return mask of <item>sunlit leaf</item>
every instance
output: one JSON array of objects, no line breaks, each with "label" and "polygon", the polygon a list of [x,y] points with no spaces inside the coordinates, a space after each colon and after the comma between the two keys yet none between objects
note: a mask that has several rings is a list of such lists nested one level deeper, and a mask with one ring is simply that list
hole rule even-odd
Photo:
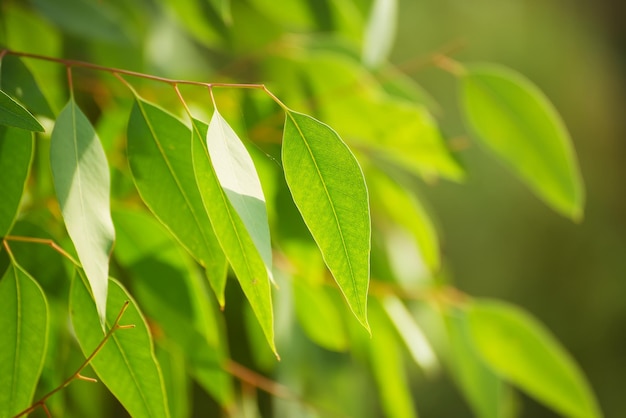
[{"label": "sunlit leaf", "polygon": [[14,127],[31,131],[42,132],[45,130],[44,129],[34,116],[12,98],[0,89],[0,125]]},{"label": "sunlit leaf", "polygon": [[208,126],[207,141],[208,150],[216,174],[223,189],[230,202],[244,224],[265,264],[270,280],[272,276],[272,254],[268,221],[265,199],[259,178],[250,155],[237,135],[216,109]]},{"label": "sunlit leaf", "polygon": [[348,303],[355,315],[365,328],[369,329],[367,322],[367,295],[369,280],[371,225],[370,220],[368,194],[362,171],[356,159],[349,149],[333,129],[305,114],[287,111],[282,149],[282,158],[285,177],[295,203],[322,253],[326,263],[345,296]]},{"label": "sunlit leaf", "polygon": [[[124,304],[131,301],[121,320],[121,325],[132,324],[134,328],[117,330],[103,346],[90,364],[100,379],[133,417],[169,417],[169,413],[164,385],[160,370],[154,354],[152,340],[147,324],[133,299],[117,281],[110,279],[109,284],[109,292],[107,302],[107,316],[106,320],[107,330],[112,326]],[[70,295],[70,315],[75,334],[84,355],[89,356],[104,338],[104,333],[99,323],[95,302],[82,272],[78,272],[73,279]]]},{"label": "sunlit leaf", "polygon": [[198,41],[208,46],[214,46],[222,41],[227,34],[226,26],[223,17],[219,15],[219,11],[215,9],[214,4],[218,2],[229,3],[225,0],[212,0],[208,1],[186,0],[160,0],[161,3],[168,7],[183,25],[184,29]]},{"label": "sunlit leaf", "polygon": [[374,0],[370,12],[364,36],[363,51],[363,61],[366,66],[373,68],[379,67],[388,57],[392,49],[396,33],[397,7],[398,9],[397,0]]},{"label": "sunlit leaf", "polygon": [[1,64],[1,76],[0,78],[2,90],[14,97],[24,104],[35,113],[52,118],[54,115],[46,98],[45,98],[33,76],[29,70],[19,57],[9,56],[2,57]]},{"label": "sunlit leaf", "polygon": [[0,222],[0,236],[5,236],[11,229],[18,213],[19,206],[24,192],[33,157],[33,147],[34,143],[32,133],[25,130],[2,126],[0,126],[0,173],[2,173],[2,181],[0,181]]},{"label": "sunlit leaf", "polygon": [[72,98],[58,116],[51,138],[50,161],[56,193],[61,209],[66,227],[91,286],[102,324],[104,324],[107,294],[109,259],[115,237],[115,233],[110,213],[110,183],[108,163],[101,144],[97,135],[87,118],[78,107]]},{"label": "sunlit leaf", "polygon": [[602,417],[601,412],[584,376],[572,358],[546,328],[527,313],[516,307],[502,302],[490,301],[477,301],[468,309],[468,319],[471,338],[479,354],[491,369],[504,378],[556,411],[568,417]]},{"label": "sunlit leaf", "polygon": [[580,220],[583,215],[584,195],[584,187],[569,134],[556,110],[539,89],[523,76],[508,69],[490,65],[470,66],[462,79],[462,101],[467,120],[472,129],[478,134],[478,138],[543,200],[556,211],[575,220]]},{"label": "sunlit leaf", "polygon": [[264,262],[244,223],[240,218],[220,184],[209,154],[206,144],[208,126],[200,121],[194,120],[193,138],[192,142],[193,166],[198,184],[199,184],[203,202],[222,249],[228,260],[263,330],[265,337],[273,351],[276,352],[274,341],[274,327],[269,276]]},{"label": "sunlit leaf", "polygon": [[208,278],[220,298],[220,302],[223,306],[223,287],[226,279],[225,270],[226,260],[218,242],[203,204],[194,173],[191,150],[191,132],[183,123],[170,114],[153,105],[138,98],[132,110],[128,127],[128,157],[133,177],[140,195],[145,203],[156,216],[191,254],[199,262],[206,268]]},{"label": "sunlit leaf", "polygon": [[35,280],[25,271],[17,265],[11,264],[0,282],[0,333],[2,340],[0,347],[0,417],[11,417],[30,406],[33,398],[46,355],[48,334],[48,306],[43,292]]}]

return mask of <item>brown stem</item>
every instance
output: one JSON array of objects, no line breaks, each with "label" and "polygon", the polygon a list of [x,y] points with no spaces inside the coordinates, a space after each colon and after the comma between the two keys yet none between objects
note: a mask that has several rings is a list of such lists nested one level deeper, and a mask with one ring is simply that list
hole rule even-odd
[{"label": "brown stem", "polygon": [[77,261],[68,253],[55,242],[53,240],[49,239],[31,237],[19,236],[14,236],[8,235],[4,237],[5,247],[8,247],[7,241],[25,242],[41,244],[47,245],[49,246],[60,254],[65,257],[75,265],[78,267],[82,267],[80,263]]}]

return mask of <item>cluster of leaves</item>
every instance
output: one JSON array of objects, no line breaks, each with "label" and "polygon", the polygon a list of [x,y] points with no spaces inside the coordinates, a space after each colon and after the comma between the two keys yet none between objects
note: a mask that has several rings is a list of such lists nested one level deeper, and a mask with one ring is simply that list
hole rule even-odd
[{"label": "cluster of leaves", "polygon": [[[259,386],[288,401],[275,400],[270,408],[278,416],[352,415],[368,417],[370,400],[348,401],[346,381],[360,394],[359,370],[373,377],[385,416],[417,417],[403,358],[408,357],[430,377],[445,365],[476,417],[510,417],[518,414],[513,385],[566,416],[595,417],[602,415],[578,367],[550,333],[526,312],[503,302],[474,299],[455,290],[443,274],[437,233],[413,186],[417,179],[462,181],[465,173],[438,129],[434,100],[417,84],[385,61],[392,44],[397,5],[393,0],[290,2],[251,0],[244,2],[179,0],[131,5],[74,0],[61,0],[52,8],[46,1],[33,0],[31,9],[10,2],[3,11],[6,49],[2,51],[0,90],[0,234],[3,238],[0,290],[0,417],[10,417],[38,406],[66,416],[94,415],[93,406],[75,397],[47,397],[65,385],[77,344],[96,374],[132,417],[190,416],[191,379],[214,399],[222,413],[234,416],[257,404],[246,385]],[[559,116],[541,92],[520,74],[495,65],[462,65],[440,55],[436,61],[460,78],[459,99],[469,127],[481,142],[554,210],[577,221],[582,217],[584,192],[571,142]],[[234,50],[229,75],[267,80],[272,91],[259,84],[233,84],[216,70],[216,83],[180,81],[58,58],[62,39],[69,45],[84,37],[95,57],[114,46],[111,62],[131,43],[149,43],[136,33],[147,23],[139,18],[148,9],[185,45],[223,54]],[[289,388],[286,394],[231,360],[242,351],[253,358],[253,366]],[[47,41],[34,48],[29,41],[34,31]],[[237,287],[228,280],[235,278],[248,302],[239,304]],[[120,330],[120,311],[129,301],[121,322],[136,328]],[[241,392],[234,389],[233,376],[246,382]],[[255,22],[255,32],[240,30],[246,22]],[[262,56],[238,56],[262,48]],[[66,90],[71,97],[58,112]],[[32,404],[37,390],[43,401]],[[294,25],[302,34],[289,34]]]}]

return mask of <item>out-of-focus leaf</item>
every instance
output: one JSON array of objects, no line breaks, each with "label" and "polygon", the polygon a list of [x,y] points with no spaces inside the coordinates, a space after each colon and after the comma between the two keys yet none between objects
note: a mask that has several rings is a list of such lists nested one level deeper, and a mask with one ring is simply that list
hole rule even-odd
[{"label": "out-of-focus leaf", "polygon": [[584,376],[572,358],[545,327],[523,310],[503,302],[489,301],[477,301],[468,308],[468,321],[471,338],[476,349],[488,366],[498,374],[559,413],[569,417],[592,418],[602,416],[596,400]]},{"label": "out-of-focus leaf", "polygon": [[363,51],[363,61],[366,66],[372,68],[376,68],[385,62],[391,51],[395,39],[396,31],[397,9],[397,0],[374,0],[368,20],[364,36]]},{"label": "out-of-focus leaf", "polygon": [[223,251],[227,258],[263,330],[265,337],[273,351],[275,352],[273,314],[269,278],[267,269],[261,256],[245,225],[237,213],[220,184],[209,154],[206,143],[208,125],[194,119],[194,126],[192,144],[193,166],[204,205]]},{"label": "out-of-focus leaf", "polygon": [[183,350],[172,344],[165,346],[161,344],[156,344],[155,353],[157,359],[160,367],[167,395],[170,416],[175,417],[186,418],[190,416],[190,383],[185,370],[185,359]]},{"label": "out-of-focus leaf", "polygon": [[0,236],[5,236],[10,231],[17,216],[19,207],[31,166],[33,157],[33,148],[34,142],[32,133],[25,130],[2,126],[0,126],[0,173],[4,173],[0,183],[0,227]]},{"label": "out-of-focus leaf", "polygon": [[313,18],[308,7],[307,2],[298,1],[278,2],[271,0],[251,0],[250,2],[255,9],[273,21],[285,27],[295,28],[310,29],[314,29],[314,23]]},{"label": "out-of-focus leaf", "polygon": [[34,113],[49,117],[54,119],[54,115],[46,98],[45,98],[33,76],[21,59],[14,56],[8,55],[3,57],[0,63],[1,67],[1,74],[0,78],[2,90],[17,99],[27,107]]},{"label": "out-of-focus leaf", "polygon": [[441,107],[434,97],[412,78],[406,74],[390,66],[382,71],[379,77],[379,81],[384,91],[391,96],[397,99],[405,100],[411,103],[425,106],[431,112],[436,115],[441,114]]},{"label": "out-of-focus leaf", "polygon": [[30,406],[42,369],[47,350],[48,330],[48,306],[43,291],[32,277],[18,265],[11,263],[0,282],[0,333],[2,340],[0,347],[0,417],[12,417]]},{"label": "out-of-focus leaf", "polygon": [[288,110],[286,117],[282,148],[282,158],[285,178],[297,207],[322,253],[324,260],[345,296],[352,311],[364,327],[369,330],[367,319],[367,294],[369,282],[371,231],[368,194],[361,168],[351,151],[332,128],[309,116]]},{"label": "out-of-focus leaf", "polygon": [[23,129],[30,131],[43,132],[44,129],[34,116],[27,110],[8,95],[4,91],[0,90],[0,125],[1,125]]},{"label": "out-of-focus leaf", "polygon": [[202,202],[201,194],[195,179],[191,148],[191,132],[184,124],[172,115],[141,99],[138,97],[131,113],[128,129],[128,157],[133,177],[140,195],[145,203],[156,216],[191,254],[207,271],[207,276],[223,306],[223,288],[225,284],[226,260],[214,232]]},{"label": "out-of-focus leaf", "polygon": [[468,66],[467,72],[462,76],[462,102],[469,125],[478,134],[478,138],[545,202],[556,211],[574,220],[579,220],[583,217],[584,187],[569,134],[556,110],[539,89],[523,76],[506,68],[490,65]]},{"label": "out-of-focus leaf", "polygon": [[[133,417],[169,417],[169,413],[163,379],[154,353],[152,339],[147,324],[133,299],[117,281],[110,279],[107,302],[107,330],[112,326],[124,304],[130,302],[121,320],[121,325],[132,324],[134,328],[117,330],[103,346],[90,364],[100,379]],[[70,316],[77,339],[84,355],[89,356],[104,338],[104,332],[100,326],[95,302],[83,274],[79,271],[73,279],[70,294]]]},{"label": "out-of-focus leaf", "polygon": [[265,264],[268,276],[272,279],[272,253],[266,205],[262,187],[252,159],[245,147],[234,131],[216,109],[209,124],[207,135],[207,145],[212,164],[221,186],[228,199],[246,228]]},{"label": "out-of-focus leaf", "polygon": [[51,136],[50,160],[56,193],[67,229],[90,284],[102,325],[104,325],[108,283],[109,259],[115,237],[115,232],[110,213],[110,181],[108,164],[104,151],[97,135],[87,118],[78,107],[72,97],[59,115]]},{"label": "out-of-focus leaf", "polygon": [[227,35],[226,27],[223,18],[212,5],[217,2],[226,2],[226,0],[211,0],[207,1],[187,0],[161,0],[175,15],[186,31],[203,44],[209,46],[213,46],[222,42]]}]

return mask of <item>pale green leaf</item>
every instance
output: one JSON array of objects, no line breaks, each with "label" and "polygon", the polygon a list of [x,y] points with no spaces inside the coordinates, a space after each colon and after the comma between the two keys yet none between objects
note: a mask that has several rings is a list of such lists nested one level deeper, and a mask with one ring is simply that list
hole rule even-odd
[{"label": "pale green leaf", "polygon": [[10,127],[0,126],[0,173],[4,173],[0,182],[0,217],[0,236],[5,236],[10,231],[17,216],[19,207],[23,193],[24,193],[33,157],[34,142],[32,133],[28,131]]},{"label": "pale green leaf", "polygon": [[[112,326],[124,304],[129,300],[130,303],[121,320],[121,325],[133,324],[134,328],[116,330],[94,358],[90,364],[100,379],[133,417],[139,418],[150,417],[169,417],[169,413],[163,380],[154,353],[151,335],[147,325],[135,302],[123,287],[117,281],[110,279],[109,284],[109,292],[107,302],[107,316],[106,320],[107,330]],[[70,315],[75,334],[84,355],[89,356],[104,338],[104,333],[99,323],[95,302],[83,274],[79,271],[73,279],[70,294]]]},{"label": "pale green leaf", "polygon": [[477,351],[491,369],[502,377],[561,414],[569,417],[586,418],[602,417],[601,413],[595,398],[583,374],[572,358],[549,331],[545,327],[523,310],[503,302],[489,301],[476,301],[468,310],[469,327],[472,341]]},{"label": "pale green leaf", "polygon": [[216,174],[223,189],[230,202],[244,224],[265,264],[270,279],[272,279],[272,253],[267,213],[265,199],[258,175],[251,157],[244,145],[233,130],[216,109],[208,126],[207,141],[208,150]]},{"label": "pale green leaf", "polygon": [[0,63],[1,67],[1,78],[0,76],[2,90],[14,97],[33,111],[33,113],[53,118],[54,115],[47,100],[41,91],[37,83],[32,74],[20,58],[10,55],[3,57]]},{"label": "pale green leaf", "polygon": [[168,401],[170,416],[178,418],[186,418],[191,416],[190,410],[191,408],[191,385],[185,369],[185,354],[182,349],[173,344],[166,345],[157,343],[155,347],[155,354],[161,370]]},{"label": "pale green leaf", "polygon": [[355,315],[365,328],[369,329],[367,322],[367,293],[369,284],[371,232],[368,193],[362,171],[354,155],[332,128],[304,114],[287,111],[282,148],[282,158],[285,177],[294,200],[306,224],[322,253],[324,260],[345,296],[348,303]]},{"label": "pale green leaf", "polygon": [[101,321],[104,325],[106,305],[109,264],[109,258],[115,238],[115,233],[110,213],[110,181],[108,164],[104,151],[97,135],[89,121],[72,98],[60,113],[51,136],[50,161],[56,193],[61,209],[66,227],[88,279],[95,299]]},{"label": "pale green leaf", "polygon": [[223,306],[223,295],[226,261],[203,205],[200,191],[196,182],[192,161],[191,144],[191,132],[181,121],[163,110],[138,98],[132,110],[128,127],[128,157],[132,174],[140,196],[153,213],[191,254],[207,271],[207,276]]},{"label": "pale green leaf", "polygon": [[10,126],[30,131],[43,132],[44,129],[34,116],[27,110],[23,106],[18,103],[6,93],[0,89],[0,125]]},{"label": "pale green leaf", "polygon": [[260,324],[266,338],[271,348],[275,352],[273,315],[269,276],[264,262],[248,230],[220,185],[206,143],[208,126],[200,121],[193,120],[194,126],[192,144],[193,166],[204,205],[222,249],[228,260]]},{"label": "pale green leaf", "polygon": [[519,74],[508,69],[490,65],[470,66],[462,78],[462,102],[468,123],[477,134],[479,139],[543,200],[556,211],[575,220],[579,220],[583,217],[584,187],[576,157],[569,134],[559,115],[553,106],[539,89],[528,80]]},{"label": "pale green leaf", "polygon": [[48,306],[43,291],[34,279],[18,265],[12,263],[9,267],[0,281],[0,333],[2,340],[0,347],[0,417],[12,417],[31,405],[47,351],[48,329]]},{"label": "pale green leaf", "polygon": [[397,9],[397,0],[374,0],[370,12],[364,36],[363,51],[363,61],[366,66],[372,68],[376,68],[382,65],[388,57],[392,49],[396,33]]}]

